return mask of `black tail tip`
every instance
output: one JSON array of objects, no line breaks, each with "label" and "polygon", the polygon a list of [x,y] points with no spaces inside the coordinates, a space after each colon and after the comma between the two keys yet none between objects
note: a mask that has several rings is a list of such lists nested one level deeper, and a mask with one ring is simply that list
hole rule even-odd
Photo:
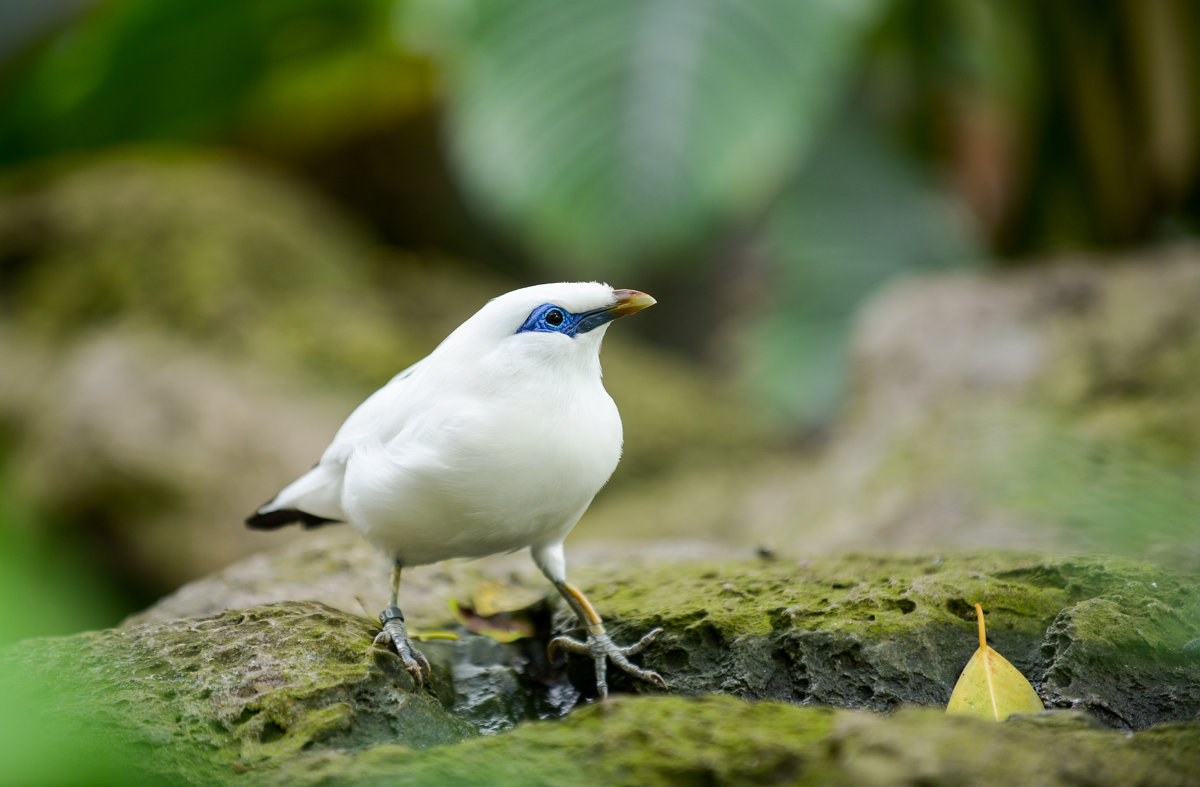
[{"label": "black tail tip", "polygon": [[245,521],[246,526],[252,529],[272,530],[292,524],[298,523],[307,530],[327,524],[338,523],[342,520],[321,517],[296,509],[279,509],[265,512],[257,512],[249,517]]}]

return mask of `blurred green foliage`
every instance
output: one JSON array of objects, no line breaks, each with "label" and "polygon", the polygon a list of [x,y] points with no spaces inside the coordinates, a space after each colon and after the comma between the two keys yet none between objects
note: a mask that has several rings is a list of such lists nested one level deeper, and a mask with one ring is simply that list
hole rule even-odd
[{"label": "blurred green foliage", "polygon": [[775,262],[764,275],[769,282],[755,315],[747,319],[739,356],[745,378],[752,381],[757,395],[793,421],[813,421],[815,415],[836,412],[844,394],[842,370],[853,319],[865,294],[873,292],[898,275],[953,269],[981,262],[983,253],[962,210],[935,188],[927,176],[900,156],[858,116],[843,117],[817,142],[814,156],[781,195],[764,220],[756,242],[758,255]]},{"label": "blurred green foliage", "polygon": [[[0,600],[0,647],[27,637],[73,633],[83,626],[115,625],[127,611],[129,601],[116,590],[102,568],[84,554],[68,545],[63,545],[39,521],[39,513],[16,483],[12,472],[0,464]],[[5,718],[0,713],[0,727],[4,726]]]},{"label": "blurred green foliage", "polygon": [[[864,297],[898,273],[1084,245],[1127,244],[1192,235],[1200,217],[1200,47],[1195,47],[1200,13],[1182,0],[1141,3],[1015,0],[857,0],[835,3],[650,0],[496,0],[235,1],[108,0],[96,3],[0,65],[0,164],[142,141],[217,143],[248,148],[314,179],[393,242],[429,243],[521,277],[632,278],[658,286],[664,308],[641,327],[656,338],[731,369],[776,411],[801,424],[828,420],[843,392],[846,326]],[[732,285],[738,294],[730,312],[675,327]]]},{"label": "blurred green foliage", "polygon": [[1110,247],[1195,236],[1200,220],[1200,8],[1186,0],[1139,2],[1071,0],[1049,3],[1032,0],[905,0],[894,3],[864,58],[863,80],[884,133],[905,143],[908,156],[934,163],[977,221],[979,233],[992,252],[1006,257],[1081,247]]},{"label": "blurred green foliage", "polygon": [[0,118],[0,163],[12,163],[69,151],[91,150],[138,141],[240,142],[281,154],[327,142],[350,129],[391,122],[428,103],[428,68],[395,44],[387,21],[391,0],[359,0],[349,3],[326,0],[214,0],[202,3],[180,3],[157,0],[106,0],[16,62],[4,73]]},{"label": "blurred green foliage", "polygon": [[553,259],[572,275],[614,274],[713,239],[722,228],[760,212],[805,154],[845,86],[854,49],[885,4],[872,0],[833,3],[757,2],[645,2],[561,3],[556,0],[510,0],[478,4],[478,16],[449,56],[452,78],[448,101],[451,138],[464,185],[488,211],[511,223],[542,259]]}]

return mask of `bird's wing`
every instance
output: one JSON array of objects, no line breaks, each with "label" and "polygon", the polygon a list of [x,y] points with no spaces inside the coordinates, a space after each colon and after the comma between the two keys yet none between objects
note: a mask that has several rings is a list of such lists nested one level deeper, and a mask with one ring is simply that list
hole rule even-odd
[{"label": "bird's wing", "polygon": [[401,430],[412,409],[411,379],[421,362],[417,362],[398,374],[356,408],[342,425],[317,465],[287,486],[246,521],[254,528],[274,528],[297,521],[310,528],[325,523],[346,520],[341,504],[344,475],[347,460],[356,447],[366,442],[387,442]]},{"label": "bird's wing", "polygon": [[350,454],[358,446],[364,443],[387,443],[401,431],[414,410],[420,397],[413,393],[419,378],[418,372],[423,362],[417,362],[398,374],[359,405],[341,426],[321,459],[321,465],[332,464],[343,469]]}]

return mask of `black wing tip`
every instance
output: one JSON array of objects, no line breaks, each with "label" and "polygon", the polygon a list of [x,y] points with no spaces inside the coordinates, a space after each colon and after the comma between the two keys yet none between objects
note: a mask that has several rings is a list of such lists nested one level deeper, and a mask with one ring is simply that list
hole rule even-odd
[{"label": "black wing tip", "polygon": [[340,523],[342,520],[321,517],[296,509],[279,509],[266,512],[257,512],[249,517],[245,521],[246,526],[252,529],[272,530],[298,522],[305,530],[328,524]]}]

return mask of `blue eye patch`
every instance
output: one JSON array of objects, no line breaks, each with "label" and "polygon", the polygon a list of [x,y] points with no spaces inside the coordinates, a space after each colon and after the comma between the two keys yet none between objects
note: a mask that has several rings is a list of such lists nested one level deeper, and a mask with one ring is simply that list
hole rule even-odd
[{"label": "blue eye patch", "polygon": [[610,306],[577,314],[553,304],[548,303],[536,307],[516,333],[536,332],[560,333],[570,337],[592,330],[613,320],[616,316]]}]

